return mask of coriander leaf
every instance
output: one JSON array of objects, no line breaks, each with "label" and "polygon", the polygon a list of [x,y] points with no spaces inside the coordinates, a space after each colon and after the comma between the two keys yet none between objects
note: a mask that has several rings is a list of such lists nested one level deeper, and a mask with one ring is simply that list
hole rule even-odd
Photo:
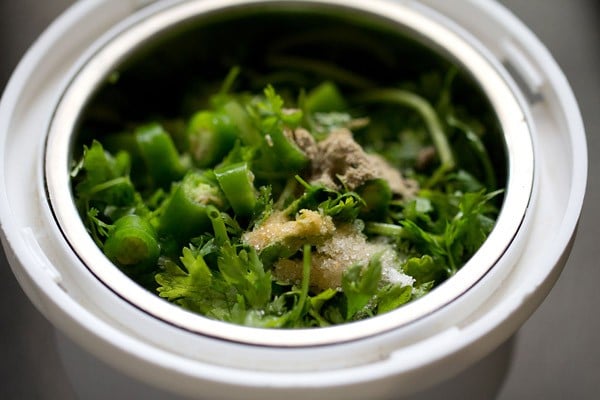
[{"label": "coriander leaf", "polygon": [[493,207],[489,208],[488,202],[494,197],[498,195],[502,191],[498,191],[487,194],[483,191],[472,193],[465,193],[462,197],[459,204],[459,211],[447,227],[445,235],[446,247],[451,250],[451,255],[454,259],[464,262],[481,246],[492,229],[494,224],[494,220],[484,214],[487,212],[495,212]]},{"label": "coriander leaf", "polygon": [[415,286],[419,286],[428,282],[438,282],[444,279],[447,274],[444,264],[437,262],[434,258],[429,255],[425,255],[421,257],[413,257],[408,259],[405,263],[403,267],[404,272],[415,279]]},{"label": "coriander leaf", "polygon": [[111,226],[111,225],[106,223],[99,218],[98,217],[99,213],[98,209],[92,207],[88,211],[86,215],[87,219],[86,225],[93,239],[98,246],[98,247],[102,248],[103,243],[104,239],[108,236]]},{"label": "coriander leaf", "polygon": [[264,90],[264,98],[255,101],[255,110],[261,118],[264,125],[276,124],[277,122],[281,122],[293,128],[297,127],[302,119],[303,114],[300,109],[294,109],[284,108],[284,101],[281,96],[278,95],[272,85],[268,85]]},{"label": "coriander leaf", "polygon": [[243,249],[238,252],[230,242],[226,242],[221,247],[218,262],[218,267],[225,281],[236,289],[244,298],[250,307],[259,309],[267,304],[271,297],[271,273],[265,270],[254,248],[250,247],[249,250]]},{"label": "coriander leaf", "polygon": [[356,219],[361,209],[365,204],[364,200],[355,192],[342,192],[320,185],[309,184],[301,178],[297,176],[297,180],[305,187],[305,191],[303,195],[289,205],[285,210],[285,214],[292,215],[303,209],[307,209],[315,211],[319,210],[324,214],[341,221],[352,221]]},{"label": "coriander leaf", "polygon": [[309,297],[310,306],[308,311],[311,316],[315,319],[319,326],[328,326],[332,324],[326,317],[321,314],[321,311],[326,303],[335,297],[339,293],[334,289],[330,288],[325,290],[314,296]]},{"label": "coriander leaf", "polygon": [[431,213],[435,210],[430,199],[423,197],[416,197],[416,198],[406,203],[402,211],[402,218],[409,220],[415,223],[421,223],[430,228],[434,228],[434,224],[432,220]]},{"label": "coriander leaf", "polygon": [[402,220],[401,224],[403,228],[403,237],[407,239],[411,243],[412,243],[421,254],[430,254],[434,256],[441,256],[443,257],[447,255],[447,250],[445,247],[445,241],[443,237],[425,230],[412,221],[408,220]]},{"label": "coriander leaf", "polygon": [[164,271],[155,275],[155,279],[159,286],[157,290],[159,296],[190,310],[218,319],[224,319],[228,318],[231,308],[235,302],[235,294],[228,290],[219,279],[214,278],[202,255],[198,252],[186,247],[180,260],[185,268],[184,270],[171,260],[164,260]]},{"label": "coriander leaf", "polygon": [[354,221],[357,217],[361,209],[365,203],[359,195],[353,192],[348,192],[342,194],[338,193],[334,198],[330,198],[320,203],[316,208],[323,210],[323,214],[330,216],[336,220],[343,221]]},{"label": "coriander leaf", "polygon": [[129,154],[125,152],[120,152],[114,157],[104,150],[100,142],[94,140],[91,147],[84,146],[84,153],[81,162],[73,169],[71,173],[76,183],[75,187],[78,203],[81,209],[87,209],[91,201],[100,202],[104,205],[126,206],[132,204],[135,199],[135,190],[129,178],[129,171],[131,163]]},{"label": "coriander leaf", "polygon": [[[304,318],[307,312],[313,305],[308,294],[309,290],[309,285],[311,262],[311,250],[309,245],[305,245],[303,251],[303,276],[300,288],[295,287],[290,290],[276,297],[260,309],[254,308],[243,310],[245,302],[243,297],[234,308],[234,317],[240,323],[251,326],[260,327],[303,327],[315,324],[309,320],[307,322]],[[291,302],[291,307],[289,310],[287,305]]]},{"label": "coriander leaf", "polygon": [[290,312],[287,308],[287,301],[288,297],[298,295],[295,291],[293,292],[287,292],[279,296],[275,296],[273,300],[265,306],[264,310],[259,310],[249,309],[243,316],[243,324],[254,327],[269,328],[279,328],[287,326],[290,316]]},{"label": "coriander leaf", "polygon": [[350,267],[345,271],[342,277],[342,286],[343,292],[347,300],[346,320],[351,320],[357,313],[365,308],[377,292],[382,273],[381,252],[373,256],[366,267],[357,264]]},{"label": "coriander leaf", "polygon": [[272,186],[260,186],[258,191],[258,195],[256,200],[256,204],[253,213],[253,217],[250,226],[255,226],[259,225],[263,222],[272,214],[274,206],[273,203],[272,190]]},{"label": "coriander leaf", "polygon": [[457,129],[462,132],[470,145],[473,153],[479,158],[484,174],[486,185],[489,188],[496,188],[497,185],[495,173],[492,161],[480,137],[472,126],[468,123],[459,119],[454,114],[450,114],[445,118],[448,125]]},{"label": "coriander leaf", "polygon": [[358,188],[356,190],[361,199],[360,218],[364,220],[371,220],[380,221],[385,220],[388,214],[390,203],[393,197],[393,193],[387,180],[381,178],[377,178],[366,182]]},{"label": "coriander leaf", "polygon": [[462,169],[460,169],[453,173],[448,174],[446,178],[447,186],[453,188],[453,191],[468,192],[477,192],[485,188],[483,184],[476,178],[472,174]]},{"label": "coriander leaf", "polygon": [[267,85],[263,92],[264,94],[264,98],[256,103],[256,109],[264,116],[278,116],[282,114],[282,110],[284,105],[284,101],[276,92],[272,85]]},{"label": "coriander leaf", "polygon": [[389,285],[381,289],[377,294],[377,314],[382,314],[393,310],[410,301],[412,297],[413,288],[410,286],[401,286],[399,283],[394,285]]},{"label": "coriander leaf", "polygon": [[414,285],[412,291],[411,301],[419,298],[430,292],[434,287],[435,286],[435,282],[434,281],[430,281],[419,285]]},{"label": "coriander leaf", "polygon": [[353,124],[357,124],[362,122],[367,123],[367,121],[354,120],[350,114],[339,112],[329,112],[327,113],[318,112],[311,114],[308,122],[312,128],[311,130],[316,137],[321,138],[325,138],[328,134],[334,130],[342,128],[351,128]]}]

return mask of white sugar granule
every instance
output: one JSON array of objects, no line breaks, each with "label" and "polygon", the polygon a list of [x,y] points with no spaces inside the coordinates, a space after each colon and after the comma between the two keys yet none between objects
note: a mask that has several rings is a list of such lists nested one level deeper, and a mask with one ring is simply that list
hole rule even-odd
[{"label": "white sugar granule", "polygon": [[[340,289],[343,272],[354,264],[367,265],[370,259],[377,253],[381,253],[382,277],[384,282],[395,283],[400,283],[404,286],[413,284],[413,278],[401,272],[399,268],[400,260],[390,244],[383,242],[368,242],[366,236],[354,225],[346,224],[337,228],[332,236],[316,247],[316,251],[312,255],[312,263],[310,279],[310,286],[317,291],[321,291],[330,288]],[[302,261],[285,259],[277,262],[274,268],[274,276],[279,280],[297,283],[302,279]]]}]

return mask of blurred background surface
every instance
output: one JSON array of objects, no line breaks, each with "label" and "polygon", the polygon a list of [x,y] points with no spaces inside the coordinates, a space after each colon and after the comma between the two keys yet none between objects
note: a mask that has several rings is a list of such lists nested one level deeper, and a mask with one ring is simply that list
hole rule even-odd
[{"label": "blurred background surface", "polygon": [[[600,399],[600,267],[598,263],[600,259],[600,161],[597,156],[600,152],[600,0],[500,0],[512,11],[544,42],[567,76],[580,106],[587,132],[589,155],[588,189],[577,236],[571,256],[559,280],[547,299],[517,334],[513,359],[508,375],[499,396],[500,400],[525,399]],[[56,353],[51,326],[32,305],[21,290],[0,249],[0,399],[70,400],[74,398]],[[0,92],[5,85],[17,63],[35,39],[55,17],[73,2],[66,0],[0,0]]]}]

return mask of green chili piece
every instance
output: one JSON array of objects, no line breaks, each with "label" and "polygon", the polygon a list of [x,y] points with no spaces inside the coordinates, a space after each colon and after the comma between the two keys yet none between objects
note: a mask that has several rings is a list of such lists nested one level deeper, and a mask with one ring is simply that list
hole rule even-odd
[{"label": "green chili piece", "polygon": [[305,98],[304,107],[308,113],[314,113],[319,112],[326,113],[338,111],[343,111],[347,109],[347,103],[334,83],[328,81],[321,84],[309,92]]},{"label": "green chili piece", "polygon": [[272,165],[276,168],[282,168],[288,176],[300,171],[303,168],[308,165],[309,161],[310,161],[306,154],[286,135],[282,127],[278,123],[268,131],[267,150],[269,155],[268,159],[272,159]]},{"label": "green chili piece", "polygon": [[121,267],[130,267],[145,268],[155,265],[160,254],[160,250],[155,229],[145,220],[141,217],[136,215],[126,215],[116,221],[104,244],[103,250],[106,256],[117,265]]},{"label": "green chili piece", "polygon": [[181,162],[178,152],[170,135],[164,130],[160,124],[152,123],[141,127],[135,131],[135,137],[141,153],[144,163],[154,185],[158,187],[166,188],[174,181],[181,179],[185,169]]},{"label": "green chili piece", "polygon": [[247,112],[241,104],[234,100],[232,100],[223,105],[223,112],[227,114],[239,131],[238,134],[243,144],[248,145],[253,145],[261,140],[261,136],[258,130],[254,127],[250,118]]},{"label": "green chili piece", "polygon": [[210,205],[213,205],[218,208],[224,208],[226,205],[226,200],[216,184],[205,176],[197,172],[193,172],[186,175],[180,184],[176,187],[161,216],[159,222],[159,234],[173,237],[178,243],[183,244],[187,243],[193,237],[210,230],[211,224],[208,214]]},{"label": "green chili piece", "polygon": [[210,111],[204,110],[193,115],[188,126],[187,133],[189,144],[189,149],[195,165],[201,168],[214,166],[218,162],[231,150],[238,135],[238,131],[231,118],[228,114],[221,111]]},{"label": "green chili piece", "polygon": [[120,151],[124,151],[130,154],[133,158],[140,157],[139,150],[137,143],[134,136],[129,131],[125,131],[121,132],[108,134],[102,137],[102,144],[105,150],[109,151],[110,153],[115,154]]},{"label": "green chili piece", "polygon": [[253,184],[254,176],[248,167],[248,163],[237,163],[214,169],[217,180],[227,199],[236,214],[240,216],[250,216],[252,213],[256,204],[257,194]]},{"label": "green chili piece", "polygon": [[130,132],[123,132],[108,134],[102,138],[102,144],[106,150],[113,154],[117,154],[120,152],[125,152],[130,156],[131,162],[131,174],[132,180],[136,181],[139,176],[145,174],[145,163],[141,155],[139,147],[135,136]]}]

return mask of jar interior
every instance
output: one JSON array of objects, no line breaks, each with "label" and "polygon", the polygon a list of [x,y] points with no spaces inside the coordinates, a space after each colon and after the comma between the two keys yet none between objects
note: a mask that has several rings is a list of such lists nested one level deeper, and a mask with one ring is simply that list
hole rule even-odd
[{"label": "jar interior", "polygon": [[[486,131],[481,137],[493,163],[498,187],[505,187],[507,176],[505,144],[499,122],[487,98],[469,72],[450,54],[446,54],[437,45],[402,26],[378,16],[326,7],[316,10],[306,7],[248,6],[237,9],[220,11],[187,20],[147,40],[118,65],[99,88],[81,114],[74,154],[91,138],[129,129],[134,125],[152,120],[175,121],[208,106],[208,97],[217,92],[231,67],[240,66],[241,72],[234,85],[234,91],[260,92],[270,83],[280,91],[294,97],[326,80],[334,80],[346,97],[368,89],[392,86],[416,91],[434,105],[441,102],[440,93],[450,96],[454,107],[467,110],[469,115],[476,115]],[[478,162],[468,150],[456,156],[463,168],[483,179]]]},{"label": "jar interior", "polygon": [[[455,153],[456,171],[467,171],[478,181],[494,181],[489,190],[504,189],[508,183],[508,152],[500,121],[488,98],[474,76],[455,55],[447,53],[437,42],[391,19],[359,10],[316,3],[309,6],[294,2],[270,2],[223,8],[183,19],[174,26],[154,33],[129,50],[126,57],[114,62],[78,114],[69,145],[70,164],[81,158],[83,148],[94,139],[102,140],[116,133],[132,131],[135,127],[150,121],[159,121],[171,134],[178,150],[185,148],[186,121],[197,111],[210,107],[210,96],[218,92],[231,69],[239,66],[240,72],[230,88],[235,92],[259,93],[268,85],[273,85],[284,98],[299,98],[324,81],[334,81],[344,97],[352,98],[368,90],[383,88],[396,88],[417,93],[437,110],[444,110],[451,106],[455,116],[468,119],[475,131],[449,136]],[[487,174],[473,148],[472,135],[476,135],[486,149],[493,168],[493,176]],[[381,106],[387,111],[394,107],[396,113],[390,131],[398,128],[404,119],[419,119],[401,107]],[[388,149],[377,146],[377,138],[367,136],[356,139],[364,146],[383,152]],[[493,199],[495,206],[501,210],[504,197],[500,195]],[[155,282],[138,282],[142,287],[154,291]],[[377,112],[376,106],[352,111]],[[452,126],[452,120],[442,120],[443,126]],[[435,301],[442,305],[451,299]],[[482,266],[484,274],[491,266]],[[379,328],[364,331],[371,334]],[[198,331],[205,329],[200,322]],[[208,332],[217,337],[221,333]],[[254,341],[264,343],[262,337]],[[402,132],[397,132],[400,142]],[[412,317],[399,320],[411,321]]]}]

